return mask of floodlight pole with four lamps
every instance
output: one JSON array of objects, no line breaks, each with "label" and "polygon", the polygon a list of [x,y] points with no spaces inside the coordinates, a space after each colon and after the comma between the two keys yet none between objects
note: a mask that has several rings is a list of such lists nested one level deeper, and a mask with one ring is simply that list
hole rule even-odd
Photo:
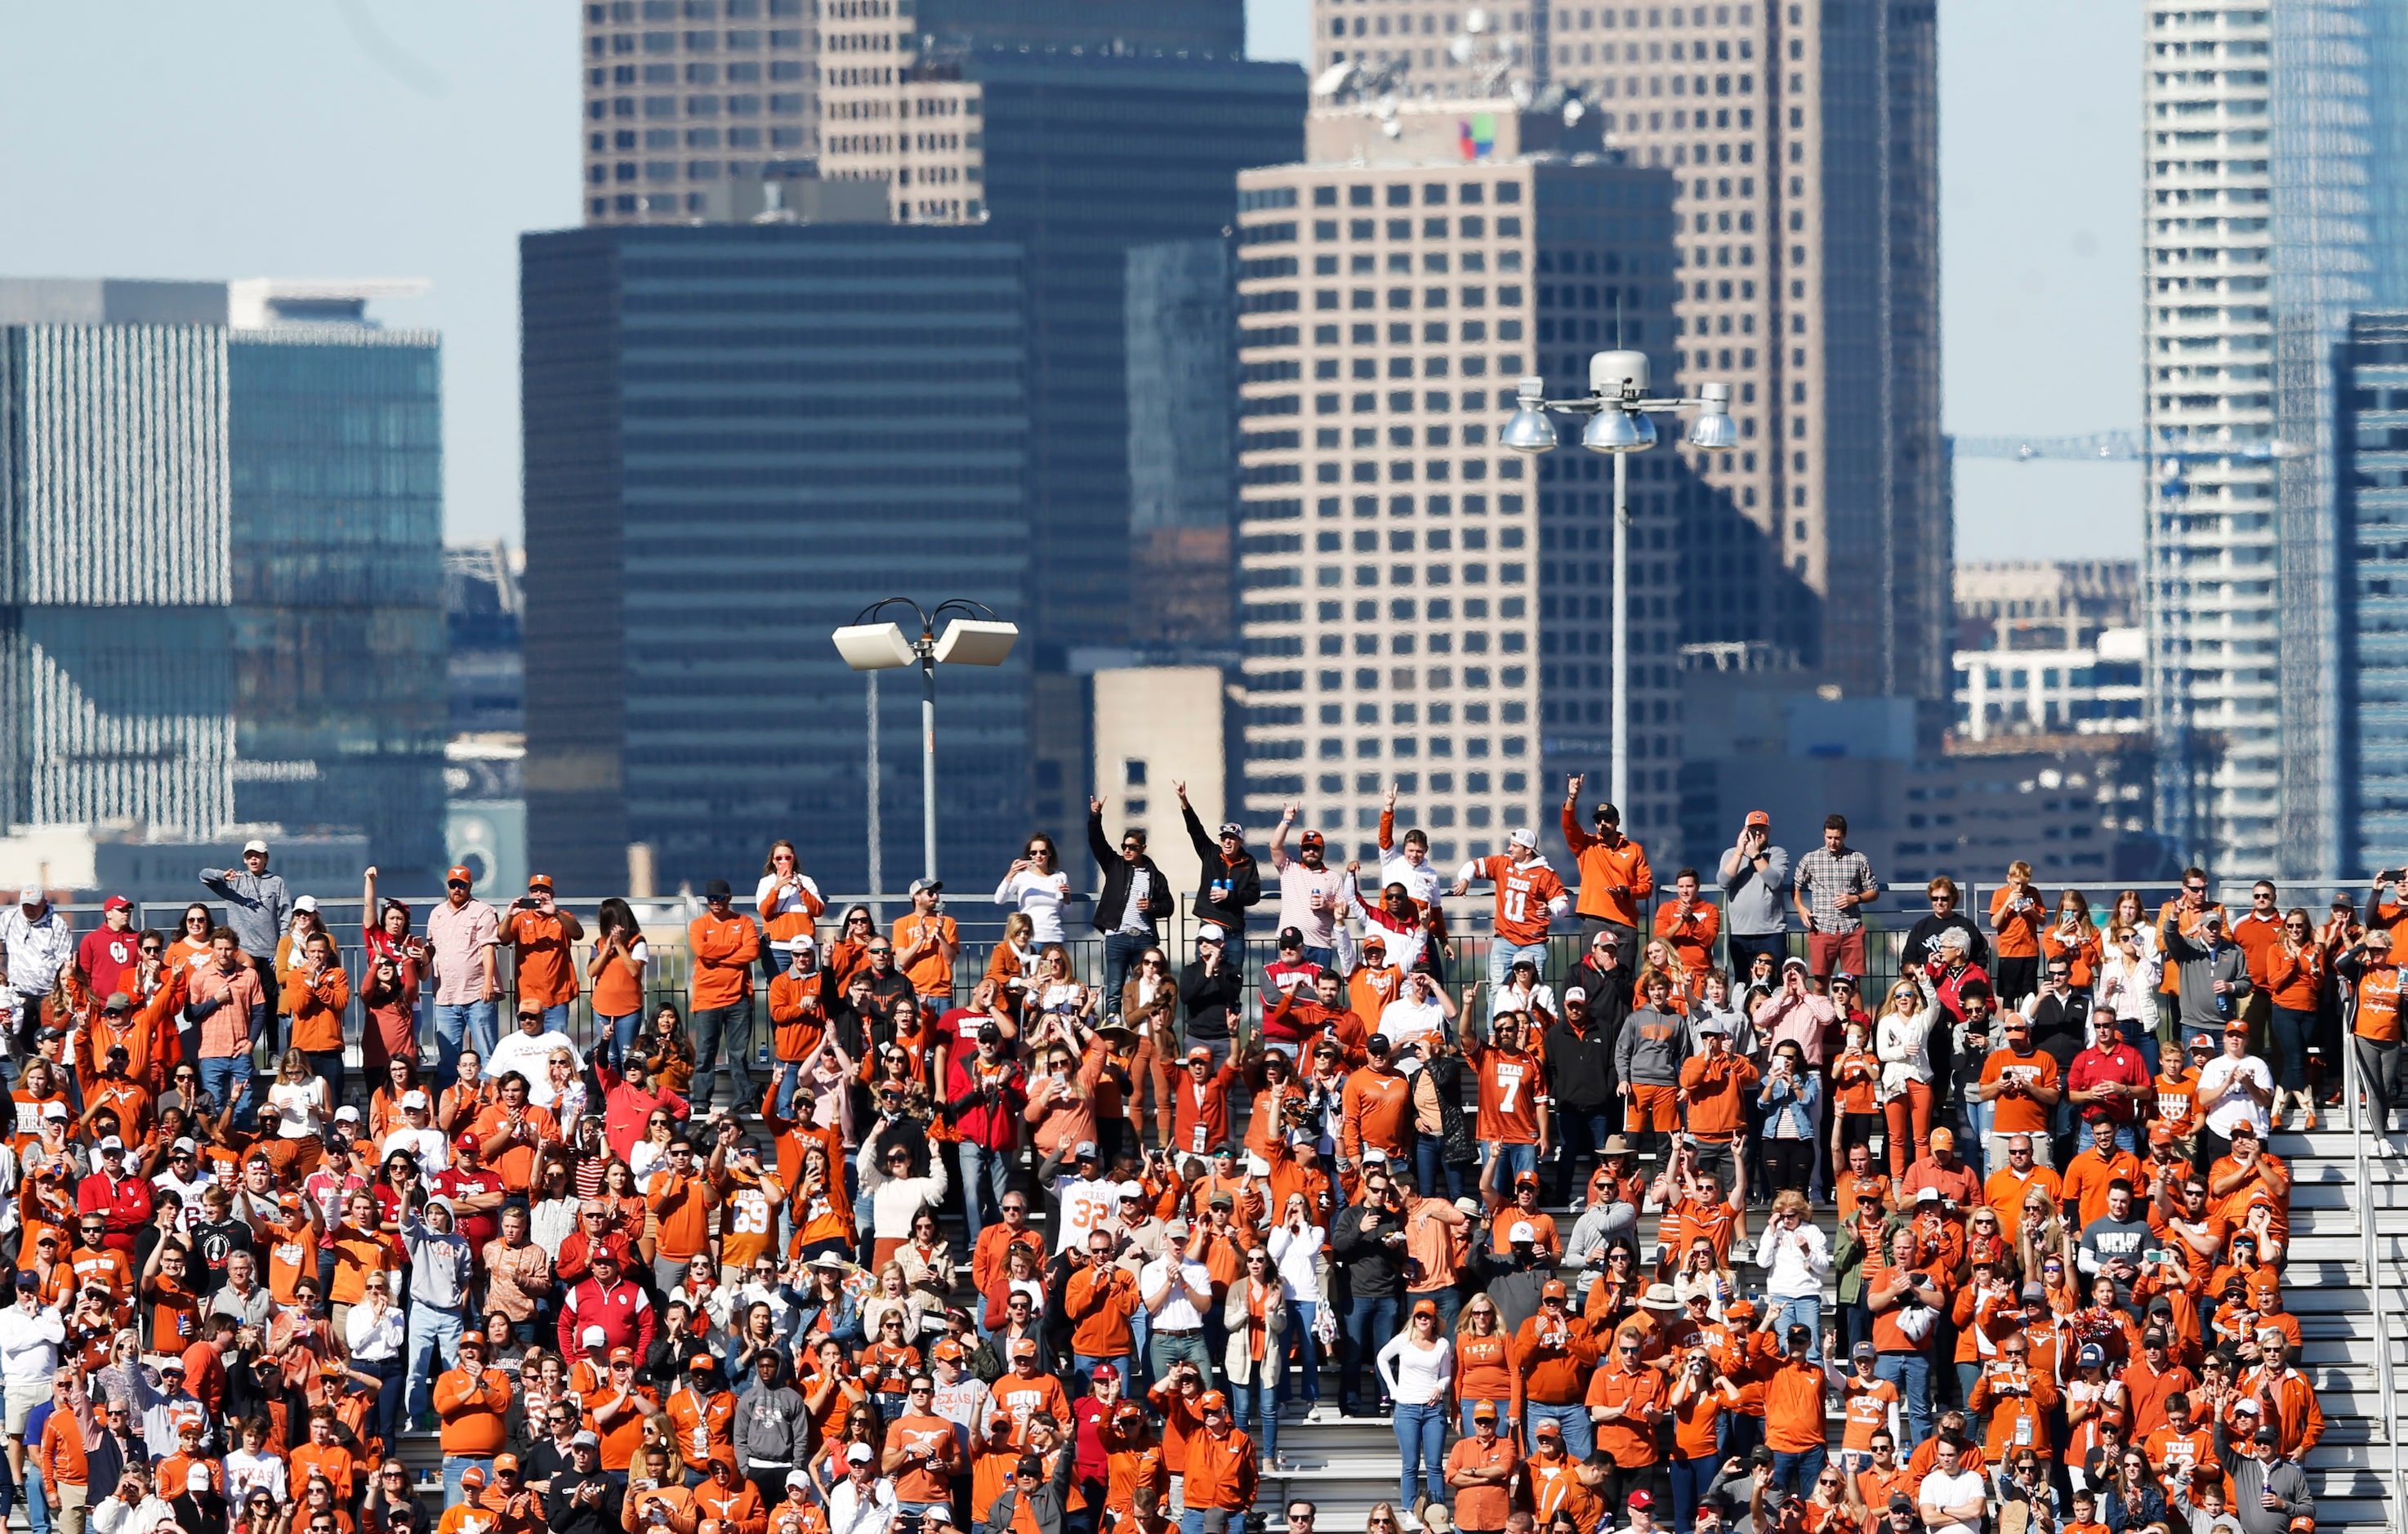
[{"label": "floodlight pole with four lamps", "polygon": [[[890,597],[864,609],[852,624],[835,630],[832,638],[842,658],[852,670],[870,672],[917,664],[922,681],[924,879],[933,882],[938,878],[935,721],[936,667],[940,663],[997,667],[1007,661],[1018,636],[1017,626],[1000,619],[983,604],[953,598],[926,610],[907,597]],[[882,610],[899,604],[910,609],[918,622],[916,638],[897,623],[875,621]],[[935,632],[939,619],[960,613],[946,624],[941,638]],[[873,826],[879,807],[870,806]]]},{"label": "floodlight pole with four lamps", "polygon": [[1629,689],[1627,546],[1629,526],[1627,456],[1656,445],[1658,437],[1650,413],[1698,409],[1688,437],[1691,446],[1705,452],[1728,452],[1737,445],[1737,426],[1728,412],[1731,388],[1726,383],[1704,383],[1696,397],[1649,397],[1649,361],[1643,351],[1612,351],[1594,353],[1589,362],[1590,394],[1571,399],[1547,400],[1543,377],[1524,377],[1517,385],[1517,409],[1501,432],[1500,441],[1509,449],[1537,455],[1557,446],[1557,432],[1548,411],[1588,416],[1580,445],[1612,458],[1612,648],[1611,799],[1626,817],[1629,814],[1628,753]]}]

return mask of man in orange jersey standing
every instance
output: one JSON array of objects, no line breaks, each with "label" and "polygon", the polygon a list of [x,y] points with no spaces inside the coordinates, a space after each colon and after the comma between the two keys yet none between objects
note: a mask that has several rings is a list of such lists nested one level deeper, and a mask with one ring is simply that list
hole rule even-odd
[{"label": "man in orange jersey standing", "polygon": [[1181,1519],[1181,1534],[1242,1534],[1258,1490],[1258,1465],[1252,1438],[1236,1427],[1226,1398],[1218,1391],[1206,1391],[1198,1399],[1203,1430],[1187,1441],[1183,1482],[1185,1511]]},{"label": "man in orange jersey standing", "polygon": [[1559,1281],[1550,1279],[1541,1286],[1540,1312],[1525,1320],[1514,1335],[1512,1356],[1523,1378],[1528,1449],[1535,1450],[1541,1426],[1551,1426],[1561,1434],[1565,1449],[1574,1462],[1585,1462],[1594,1447],[1594,1437],[1585,1398],[1587,1375],[1597,1362],[1598,1348],[1584,1317],[1571,1313],[1567,1287]]},{"label": "man in orange jersey standing", "polygon": [[751,1101],[752,968],[759,953],[759,932],[751,917],[732,910],[732,890],[726,881],[715,879],[707,884],[705,912],[689,924],[689,948],[693,963],[689,1021],[695,1059],[691,1098],[695,1113],[707,1114],[713,1099],[716,1074],[723,1039],[725,1044],[733,1100],[740,1104]]},{"label": "man in orange jersey standing", "polygon": [[1522,826],[1510,833],[1506,853],[1467,862],[1458,872],[1450,893],[1462,896],[1475,878],[1493,882],[1496,901],[1488,981],[1493,991],[1502,989],[1515,961],[1526,959],[1535,964],[1543,977],[1546,965],[1545,939],[1552,917],[1569,912],[1570,902],[1561,880],[1537,850],[1534,831]]},{"label": "man in orange jersey standing", "polygon": [[1584,939],[1593,939],[1599,930],[1614,930],[1627,952],[1636,952],[1641,904],[1655,893],[1654,878],[1642,846],[1623,834],[1619,809],[1611,803],[1599,802],[1593,808],[1594,835],[1583,832],[1577,823],[1577,801],[1585,775],[1574,774],[1569,777],[1561,812],[1561,830],[1580,874],[1578,908]]},{"label": "man in orange jersey standing", "polygon": [[1589,1376],[1584,1399],[1592,1426],[1594,1450],[1612,1458],[1602,1492],[1609,1506],[1620,1505],[1628,1492],[1643,1489],[1657,1497],[1670,1497],[1670,1481],[1657,1449],[1657,1425],[1668,1416],[1669,1384],[1661,1369],[1643,1360],[1644,1337],[1636,1327],[1628,1327],[1615,1334],[1611,1357]]},{"label": "man in orange jersey standing", "polygon": [[1474,1039],[1465,1053],[1477,1072],[1477,1138],[1489,1151],[1483,1177],[1483,1187],[1516,1186],[1525,1174],[1535,1180],[1539,1164],[1547,1158],[1549,1141],[1544,1062],[1526,1048],[1526,1026],[1522,1014],[1509,1013],[1492,1024],[1489,1044],[1483,1046]]}]

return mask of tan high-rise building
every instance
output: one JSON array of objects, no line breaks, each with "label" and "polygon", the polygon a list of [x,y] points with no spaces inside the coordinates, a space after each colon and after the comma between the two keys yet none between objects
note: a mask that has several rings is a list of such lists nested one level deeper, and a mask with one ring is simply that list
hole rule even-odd
[{"label": "tan high-rise building", "polygon": [[739,184],[809,174],[819,149],[815,72],[821,24],[836,31],[835,13],[883,0],[596,0],[582,7],[584,222],[594,224],[723,220],[748,205]]},{"label": "tan high-rise building", "polygon": [[[1529,825],[1551,846],[1566,772],[1588,773],[1584,805],[1606,796],[1612,654],[1611,463],[1576,444],[1535,459],[1498,445],[1518,380],[1558,338],[1582,338],[1582,357],[1622,338],[1650,357],[1657,388],[1674,389],[1669,175],[1597,152],[1593,122],[1583,143],[1555,114],[1517,112],[1511,100],[1454,108],[1411,102],[1384,119],[1367,107],[1316,110],[1307,123],[1307,162],[1240,173],[1240,612],[1247,701],[1242,818],[1258,824],[1300,800],[1305,822],[1369,861],[1386,790],[1398,789],[1398,828],[1425,827],[1441,867],[1501,851],[1512,828]],[[1672,516],[1680,464],[1662,447],[1631,458],[1631,796],[1622,811],[1632,833],[1660,847],[1677,824],[1681,742],[1676,642],[1682,610]]]},{"label": "tan high-rise building", "polygon": [[[1711,474],[1738,516],[1684,505],[1684,643],[1769,641],[1854,689],[1945,695],[1951,528],[1940,440],[1935,6],[1928,1],[1784,0],[1671,5],[1469,5],[1460,0],[1314,0],[1314,73],[1360,65],[1351,89],[1400,101],[1473,97],[1509,89],[1547,102],[1571,93],[1602,116],[1607,145],[1675,175],[1679,291],[1674,363],[1683,378],[1732,381],[1735,415],[1762,414],[1762,434]],[[1588,349],[1541,349],[1536,359],[1555,394],[1581,386]]]}]

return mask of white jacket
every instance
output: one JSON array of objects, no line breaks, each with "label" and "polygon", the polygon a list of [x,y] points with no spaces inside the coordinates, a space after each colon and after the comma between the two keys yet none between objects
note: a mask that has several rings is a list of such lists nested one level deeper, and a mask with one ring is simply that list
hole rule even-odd
[{"label": "white jacket", "polygon": [[1769,1225],[1758,1240],[1755,1254],[1756,1265],[1766,1269],[1765,1291],[1768,1297],[1777,1300],[1820,1295],[1832,1264],[1822,1230],[1814,1225],[1802,1223],[1793,1230],[1784,1230],[1777,1225]]},{"label": "white jacket", "polygon": [[1909,1082],[1928,1083],[1933,1079],[1927,1046],[1930,1029],[1942,1013],[1936,999],[1918,1015],[1903,1019],[1894,1011],[1885,1010],[1876,1021],[1875,1052],[1882,1064],[1880,1093],[1885,1100],[1903,1094]]},{"label": "white jacket", "polygon": [[0,1312],[0,1375],[10,1388],[47,1387],[57,1372],[61,1349],[65,1340],[64,1323],[55,1307],[39,1306],[29,1312],[21,1304],[12,1302]]},{"label": "white jacket", "polygon": [[154,1495],[147,1495],[139,1504],[129,1504],[118,1496],[112,1495],[91,1505],[88,1516],[91,1527],[98,1534],[153,1534],[162,1522],[179,1527],[172,1507]]}]

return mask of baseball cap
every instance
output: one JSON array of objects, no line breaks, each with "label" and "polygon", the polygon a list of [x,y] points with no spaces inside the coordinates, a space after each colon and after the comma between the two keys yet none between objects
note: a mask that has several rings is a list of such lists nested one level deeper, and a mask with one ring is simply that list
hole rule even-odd
[{"label": "baseball cap", "polygon": [[1324,845],[1323,834],[1316,830],[1308,829],[1302,833],[1299,839],[1299,845],[1305,847],[1318,847]]},{"label": "baseball cap", "polygon": [[424,1110],[430,1107],[427,1096],[423,1091],[414,1089],[404,1094],[400,1104],[405,1110],[413,1109]]},{"label": "baseball cap", "polygon": [[1197,930],[1197,938],[1199,942],[1205,941],[1221,942],[1226,940],[1226,930],[1217,924],[1204,923],[1199,925]]},{"label": "baseball cap", "polygon": [[1573,985],[1564,988],[1560,999],[1565,1002],[1587,1000],[1587,994],[1584,986]]},{"label": "baseball cap", "polygon": [[591,1346],[600,1345],[607,1340],[607,1334],[600,1326],[589,1326],[584,1328],[580,1335],[580,1345]]},{"label": "baseball cap", "polygon": [[1542,1299],[1561,1299],[1569,1297],[1568,1286],[1560,1280],[1551,1279],[1542,1283],[1541,1296]]},{"label": "baseball cap", "polygon": [[1226,1399],[1220,1391],[1206,1391],[1199,1396],[1197,1402],[1197,1408],[1199,1412],[1226,1410]]},{"label": "baseball cap", "polygon": [[1646,1509],[1652,1507],[1652,1494],[1644,1488],[1631,1490],[1625,1498],[1625,1506],[1632,1508]]},{"label": "baseball cap", "polygon": [[1794,954],[1788,956],[1784,960],[1782,968],[1784,972],[1792,968],[1805,971],[1810,968],[1803,957]]},{"label": "baseball cap", "polygon": [[252,853],[267,853],[270,849],[265,840],[258,839],[251,839],[245,842],[241,850],[246,854]]},{"label": "baseball cap", "polygon": [[706,885],[706,899],[728,898],[732,896],[732,888],[726,881],[722,879],[713,879]]},{"label": "baseball cap", "polygon": [[2077,1355],[2077,1368],[2104,1367],[2105,1355],[2102,1348],[2098,1343],[2085,1343]]},{"label": "baseball cap", "polygon": [[40,1282],[36,1275],[29,1271],[21,1271],[17,1274],[16,1287],[21,1290],[37,1289]]},{"label": "baseball cap", "polygon": [[1554,1417],[1541,1417],[1531,1426],[1535,1437],[1560,1437],[1560,1426]]},{"label": "baseball cap", "polygon": [[785,1479],[785,1484],[790,1488],[798,1487],[808,1487],[811,1485],[811,1480],[809,1471],[797,1468],[789,1471]]},{"label": "baseball cap", "polygon": [[1498,1417],[1498,1410],[1494,1400],[1483,1399],[1475,1404],[1472,1410],[1473,1420],[1482,1420],[1496,1421]]},{"label": "baseball cap", "polygon": [[111,895],[103,903],[103,911],[132,909],[132,902],[126,897],[121,895]]},{"label": "baseball cap", "polygon": [[462,1471],[460,1477],[460,1484],[464,1490],[480,1490],[485,1486],[487,1479],[484,1469],[480,1466],[470,1465]]},{"label": "baseball cap", "polygon": [[494,1470],[516,1472],[521,1467],[517,1455],[506,1453],[496,1455],[493,1463]]},{"label": "baseball cap", "polygon": [[1770,821],[1769,812],[1759,810],[1749,811],[1743,824],[1748,827],[1769,827]]},{"label": "baseball cap", "polygon": [[1940,1202],[1943,1197],[1937,1187],[1927,1185],[1917,1191],[1914,1200],[1917,1204],[1928,1202]]},{"label": "baseball cap", "polygon": [[[471,869],[465,866],[452,866],[446,870],[446,884],[460,883],[473,886],[474,877]],[[264,847],[259,850],[265,851]]]},{"label": "baseball cap", "polygon": [[1508,1234],[1509,1243],[1535,1243],[1536,1232],[1533,1225],[1526,1221],[1517,1221],[1510,1228]]},{"label": "baseball cap", "polygon": [[104,1154],[113,1152],[122,1153],[125,1148],[122,1140],[115,1136],[104,1138],[100,1142],[98,1148]]},{"label": "baseball cap", "polygon": [[1095,1142],[1087,1140],[1082,1140],[1073,1148],[1073,1159],[1082,1161],[1095,1159],[1097,1154]]},{"label": "baseball cap", "polygon": [[316,897],[311,895],[302,895],[294,901],[293,910],[296,911],[308,911],[314,912],[319,909]]},{"label": "baseball cap", "polygon": [[636,1361],[633,1350],[624,1346],[612,1350],[609,1356],[609,1361],[613,1364],[624,1363],[632,1363]]},{"label": "baseball cap", "polygon": [[1509,833],[1508,839],[1509,847],[1516,845],[1535,849],[1536,841],[1534,831],[1527,827],[1515,827]]},{"label": "baseball cap", "polygon": [[358,1122],[361,1116],[358,1109],[351,1104],[336,1109],[334,1119],[339,1122]]},{"label": "baseball cap", "polygon": [[1929,1145],[1934,1149],[1942,1149],[1954,1150],[1956,1146],[1956,1138],[1952,1130],[1944,1127],[1931,1129],[1928,1139]]},{"label": "baseball cap", "polygon": [[1097,1365],[1092,1375],[1093,1380],[1117,1382],[1120,1377],[1118,1369],[1111,1364]]},{"label": "baseball cap", "polygon": [[1038,1355],[1038,1344],[1033,1339],[1023,1338],[1015,1340],[1010,1349],[1010,1356],[1015,1359],[1026,1357],[1033,1358]]},{"label": "baseball cap", "polygon": [[700,1373],[712,1371],[716,1367],[717,1359],[706,1352],[694,1356],[687,1366],[689,1372]]},{"label": "baseball cap", "polygon": [[197,1491],[206,1491],[211,1488],[212,1481],[210,1470],[207,1465],[196,1463],[189,1467],[186,1477],[187,1489]]},{"label": "baseball cap", "polygon": [[1292,925],[1282,928],[1277,936],[1278,946],[1284,948],[1304,946],[1303,934],[1299,928]]},{"label": "baseball cap", "polygon": [[41,1115],[47,1119],[67,1119],[71,1116],[65,1103],[59,1101],[51,1101],[44,1105]]},{"label": "baseball cap", "polygon": [[1439,1313],[1437,1305],[1434,1299],[1425,1298],[1416,1301],[1412,1309],[1412,1314],[1416,1317],[1426,1315],[1434,1317]]},{"label": "baseball cap", "polygon": [[847,1463],[853,1465],[870,1463],[873,1457],[873,1452],[867,1444],[856,1443],[849,1448],[846,1455]]},{"label": "baseball cap", "polygon": [[924,878],[916,878],[910,882],[908,893],[914,895],[921,893],[942,893],[944,886],[941,881]]}]

